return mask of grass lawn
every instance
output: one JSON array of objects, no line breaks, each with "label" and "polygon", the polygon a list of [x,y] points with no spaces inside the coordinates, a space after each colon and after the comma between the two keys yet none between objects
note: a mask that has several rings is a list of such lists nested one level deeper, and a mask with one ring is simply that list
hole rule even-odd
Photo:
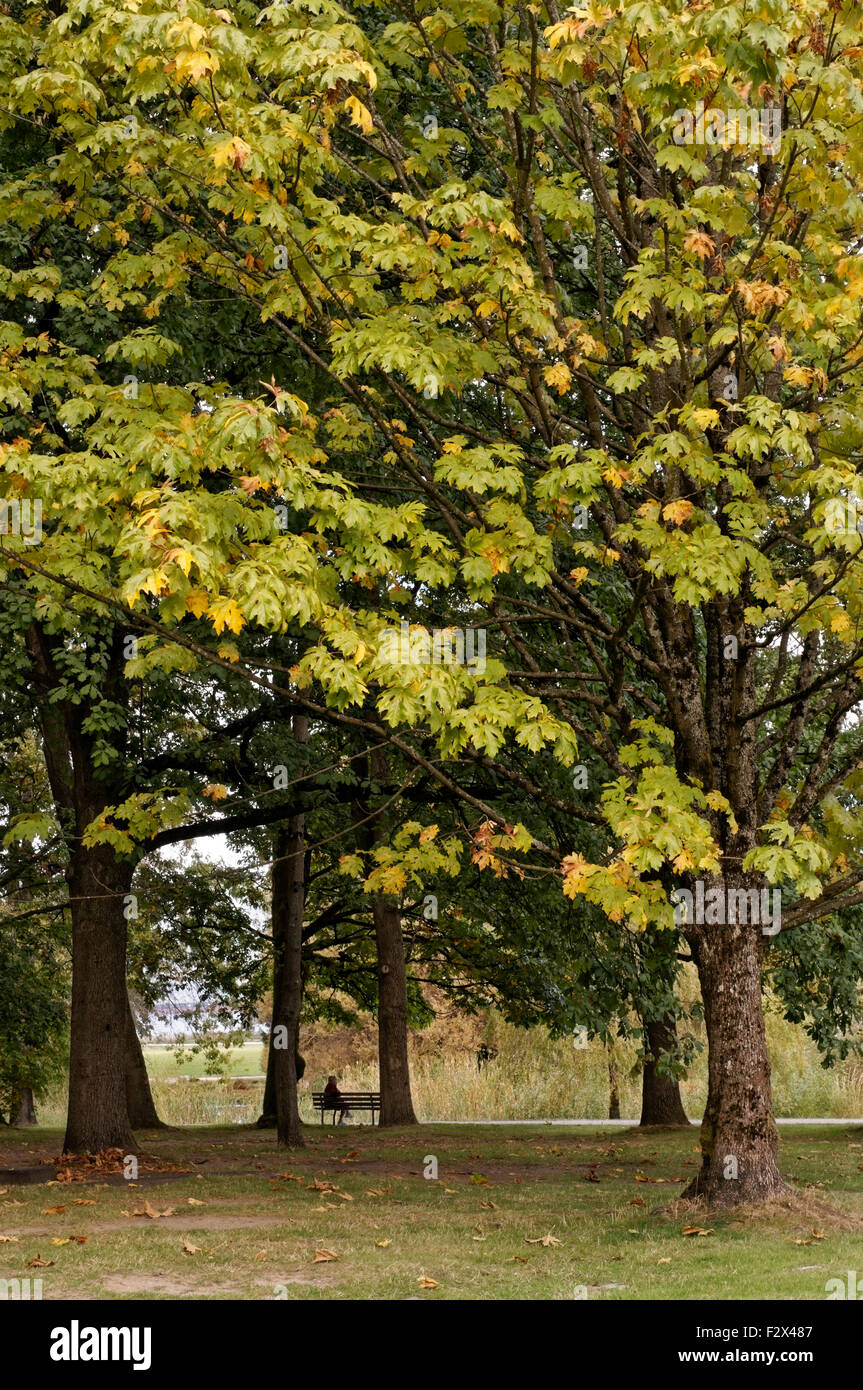
[{"label": "grass lawn", "polygon": [[[191,1173],[118,1186],[74,1182],[0,1188],[0,1278],[42,1277],[44,1299],[342,1299],[573,1299],[584,1286],[590,1299],[825,1299],[825,1280],[861,1266],[863,1226],[863,1131],[800,1126],[782,1130],[782,1166],[800,1191],[799,1201],[756,1213],[716,1218],[674,1209],[675,1197],[697,1163],[698,1131],[586,1131],[434,1126],[380,1132],[367,1126],[307,1127],[307,1148],[294,1155],[277,1152],[273,1136],[236,1126],[140,1135],[142,1150]],[[0,1166],[23,1166],[59,1154],[62,1135],[56,1131],[29,1129],[0,1135]],[[438,1181],[423,1178],[427,1155],[438,1159]],[[682,1235],[685,1224],[710,1228],[707,1235]],[[133,1215],[147,1204],[165,1216]],[[52,1264],[31,1268],[36,1256]]]}]

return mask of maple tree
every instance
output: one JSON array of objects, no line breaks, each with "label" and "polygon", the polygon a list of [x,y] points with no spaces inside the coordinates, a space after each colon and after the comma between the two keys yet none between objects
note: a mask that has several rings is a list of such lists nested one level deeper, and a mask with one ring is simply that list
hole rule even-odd
[{"label": "maple tree", "polygon": [[[600,910],[612,934],[681,930],[699,971],[711,1057],[701,1173],[691,1189],[728,1204],[782,1191],[761,1007],[763,959],[780,949],[758,922],[674,921],[672,891],[783,892],[783,930],[820,922],[863,901],[859,824],[860,546],[861,349],[861,14],[844,0],[590,4],[575,10],[458,0],[447,6],[253,5],[80,0],[58,14],[33,5],[2,17],[9,126],[29,122],[41,158],[3,185],[1,205],[21,238],[49,249],[5,274],[9,298],[54,305],[65,317],[34,335],[25,315],[4,324],[3,388],[21,420],[0,461],[10,495],[42,499],[46,521],[40,547],[4,536],[3,562],[49,623],[70,603],[77,616],[112,613],[141,635],[138,675],[207,663],[281,692],[291,708],[374,737],[474,810],[473,860],[494,874],[505,856],[562,868],[563,892]],[[191,385],[169,377],[182,318],[216,295],[241,308],[272,348],[272,372],[254,387],[204,369]],[[537,832],[551,790],[497,756],[507,747],[601,767],[589,798],[556,797],[572,823],[600,829],[598,848],[561,854]],[[384,636],[405,617],[430,628],[483,627],[491,641],[484,667],[430,662],[423,641],[401,661]],[[697,129],[680,143],[680,115],[701,110],[779,113],[779,144]],[[187,810],[175,797],[124,799],[125,821],[142,841]],[[371,889],[399,894],[416,844],[380,844]],[[517,819],[468,789],[477,767],[521,792]],[[80,828],[94,846],[126,849],[103,793]],[[303,640],[290,668],[255,655],[256,634],[290,629]],[[80,249],[76,268],[50,250],[59,227]],[[95,339],[83,352],[72,324],[95,323]],[[740,1176],[725,1180],[725,1156],[735,1156]]]}]

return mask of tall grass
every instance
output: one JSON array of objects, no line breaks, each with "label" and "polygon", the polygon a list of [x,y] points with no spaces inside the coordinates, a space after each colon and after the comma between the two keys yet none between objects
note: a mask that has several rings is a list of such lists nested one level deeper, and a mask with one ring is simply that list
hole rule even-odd
[{"label": "tall grass", "polygon": [[[608,1056],[597,1042],[581,1050],[570,1040],[552,1040],[545,1029],[519,1030],[492,1013],[469,1031],[452,1030],[446,1036],[426,1030],[412,1038],[411,1074],[414,1103],[420,1121],[497,1119],[604,1118],[608,1113]],[[822,1068],[818,1050],[801,1029],[768,1011],[766,1019],[776,1115],[786,1117],[863,1117],[863,1061],[851,1058],[829,1070]],[[167,1076],[172,1052],[145,1048],[157,1110],[170,1125],[251,1124],[260,1114],[264,1083],[232,1080],[209,1081],[186,1075]],[[308,1063],[299,1091],[302,1119],[315,1123],[311,1092],[323,1089],[328,1073],[336,1073],[343,1090],[379,1090],[379,1078],[372,1027],[357,1030],[309,1028],[302,1046]],[[616,1052],[621,1117],[638,1121],[641,1102],[641,1079],[635,1046],[618,1042]],[[706,1055],[703,1051],[681,1085],[684,1106],[692,1120],[700,1119],[706,1095]],[[251,1074],[265,1065],[262,1047],[249,1043],[230,1058],[230,1070]],[[38,1106],[39,1124],[61,1128],[65,1118],[65,1093],[60,1090]],[[477,1070],[476,1045],[480,1039],[498,1050],[496,1057]]]}]

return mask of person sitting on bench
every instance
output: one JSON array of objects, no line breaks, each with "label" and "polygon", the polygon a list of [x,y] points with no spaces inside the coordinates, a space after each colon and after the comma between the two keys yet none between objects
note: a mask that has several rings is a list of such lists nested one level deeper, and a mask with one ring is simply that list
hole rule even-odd
[{"label": "person sitting on bench", "polygon": [[350,1117],[351,1113],[342,1098],[335,1075],[330,1075],[324,1091],[324,1109],[340,1110],[338,1124],[342,1124],[346,1116]]}]

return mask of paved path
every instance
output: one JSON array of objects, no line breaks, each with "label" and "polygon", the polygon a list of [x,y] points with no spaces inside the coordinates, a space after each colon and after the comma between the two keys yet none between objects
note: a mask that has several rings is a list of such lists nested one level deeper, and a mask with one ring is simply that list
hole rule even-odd
[{"label": "paved path", "polygon": [[[637,1118],[625,1119],[546,1119],[524,1120],[476,1120],[464,1121],[442,1120],[427,1120],[423,1123],[445,1125],[537,1125],[604,1127],[638,1127],[639,1122]],[[778,1118],[777,1125],[841,1125],[848,1126],[863,1125],[863,1118]]]}]

